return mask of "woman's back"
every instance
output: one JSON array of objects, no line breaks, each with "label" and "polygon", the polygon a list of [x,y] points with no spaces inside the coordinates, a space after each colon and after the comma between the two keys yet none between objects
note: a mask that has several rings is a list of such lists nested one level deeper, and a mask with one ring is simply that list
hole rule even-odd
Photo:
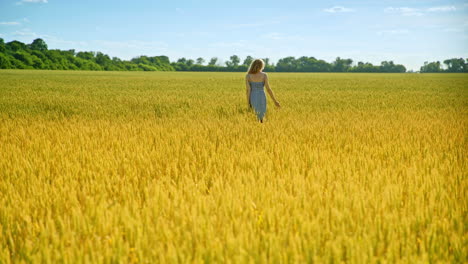
[{"label": "woman's back", "polygon": [[263,73],[258,73],[256,74],[248,74],[248,79],[252,90],[263,90],[263,89],[265,82],[265,74]]},{"label": "woman's back", "polygon": [[257,73],[253,74],[248,74],[249,78],[249,82],[264,82],[265,80],[265,78],[266,74],[262,72]]}]

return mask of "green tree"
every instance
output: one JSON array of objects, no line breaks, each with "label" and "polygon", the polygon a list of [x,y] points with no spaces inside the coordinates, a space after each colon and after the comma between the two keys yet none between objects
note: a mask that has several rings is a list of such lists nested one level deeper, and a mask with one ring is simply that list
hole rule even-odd
[{"label": "green tree", "polygon": [[4,40],[1,38],[0,39],[0,53],[4,53],[6,52],[6,48]]},{"label": "green tree", "polygon": [[227,68],[228,67],[232,67],[234,68],[238,66],[240,62],[240,58],[236,55],[232,55],[230,58],[230,61],[226,61]]},{"label": "green tree", "polygon": [[399,73],[406,72],[406,68],[402,65],[397,65],[392,61],[383,61],[382,63],[381,61],[380,72],[396,73],[401,72]]},{"label": "green tree", "polygon": [[96,53],[92,52],[88,51],[89,52],[78,52],[76,55],[76,56],[85,60],[94,60],[95,54]]},{"label": "green tree", "polygon": [[270,59],[268,58],[263,58],[262,60],[264,61],[265,65],[266,68],[270,66],[273,66],[273,64],[270,64]]},{"label": "green tree", "polygon": [[26,50],[26,48],[27,48],[25,44],[21,42],[14,40],[16,41],[13,41],[6,43],[6,49],[14,52],[20,50]]},{"label": "green tree", "polygon": [[277,64],[276,65],[276,71],[283,72],[293,72],[297,71],[297,63],[295,57],[290,56],[278,60]]},{"label": "green tree", "polygon": [[430,62],[430,63],[426,61],[425,63],[424,61],[424,67],[423,65],[420,69],[420,72],[425,73],[436,73],[441,72],[444,70],[441,68],[441,64],[440,61],[434,62]]},{"label": "green tree", "polygon": [[457,73],[464,72],[465,67],[466,69],[465,60],[461,58],[454,58],[450,59],[444,60],[444,64],[448,65],[447,66],[447,72]]},{"label": "green tree", "polygon": [[20,61],[26,65],[27,66],[32,66],[33,64],[33,60],[30,54],[23,50],[18,50],[13,54],[14,58]]},{"label": "green tree", "polygon": [[8,57],[6,54],[0,53],[0,69],[11,69],[12,67],[12,66]]},{"label": "green tree", "polygon": [[378,72],[380,71],[380,67],[379,66],[375,66],[372,64],[368,62],[364,63],[365,62],[358,62],[357,66],[351,68],[349,71],[354,72]]},{"label": "green tree", "polygon": [[244,65],[249,67],[251,63],[252,63],[254,59],[253,57],[249,55],[250,56],[248,56],[244,59],[243,64]]},{"label": "green tree", "polygon": [[15,69],[26,69],[31,68],[30,66],[26,65],[21,61],[13,57],[11,57],[9,58],[12,68]]},{"label": "green tree", "polygon": [[201,65],[206,62],[205,61],[202,57],[200,57],[196,59],[196,64]]},{"label": "green tree", "polygon": [[337,57],[335,61],[333,63],[333,71],[336,72],[347,72],[350,68],[353,62],[353,60],[351,59],[342,59],[339,57]]},{"label": "green tree", "polygon": [[177,63],[181,63],[186,64],[187,60],[185,57],[181,57],[183,58],[179,58],[177,61]]},{"label": "green tree", "polygon": [[109,56],[100,52],[98,52],[96,53],[95,62],[106,70],[110,70],[110,66],[112,65],[112,62]]},{"label": "green tree", "polygon": [[45,51],[49,48],[48,47],[46,43],[43,39],[39,38],[36,38],[29,46],[29,48],[33,50]]},{"label": "green tree", "polygon": [[208,65],[211,66],[215,66],[218,60],[218,58],[216,57],[212,57],[209,62]]}]

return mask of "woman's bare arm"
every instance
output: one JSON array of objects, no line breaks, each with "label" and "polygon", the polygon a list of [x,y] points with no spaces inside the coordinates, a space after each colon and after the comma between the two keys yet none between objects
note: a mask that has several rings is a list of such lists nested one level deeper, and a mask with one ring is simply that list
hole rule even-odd
[{"label": "woman's bare arm", "polygon": [[274,102],[277,107],[280,107],[280,104],[275,97],[275,96],[269,84],[268,77],[265,73],[265,86],[267,90],[267,91],[271,98]]},{"label": "woman's bare arm", "polygon": [[251,93],[250,88],[251,90],[250,84],[248,79],[248,75],[246,75],[245,80],[246,88],[247,104],[250,108],[250,91]]}]

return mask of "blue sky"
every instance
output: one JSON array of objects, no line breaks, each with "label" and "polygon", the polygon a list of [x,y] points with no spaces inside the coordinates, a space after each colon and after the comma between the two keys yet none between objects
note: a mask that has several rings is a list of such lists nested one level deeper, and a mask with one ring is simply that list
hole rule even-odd
[{"label": "blue sky", "polygon": [[468,58],[468,1],[428,0],[382,1],[355,1],[351,0],[331,1],[294,0],[220,1],[195,1],[175,0],[171,1],[145,0],[0,0],[0,37],[7,41],[17,40],[28,43],[39,37],[44,39],[51,49],[70,49],[103,52],[126,60],[141,55],[167,55],[173,61],[180,57],[193,58],[202,57],[208,60],[212,57],[217,57],[224,61],[234,54],[243,58],[248,55],[261,58],[267,57],[274,61],[287,56],[311,56],[331,62],[336,56],[377,64],[386,59],[406,65],[408,69],[418,70],[424,61],[442,60],[454,57]]}]

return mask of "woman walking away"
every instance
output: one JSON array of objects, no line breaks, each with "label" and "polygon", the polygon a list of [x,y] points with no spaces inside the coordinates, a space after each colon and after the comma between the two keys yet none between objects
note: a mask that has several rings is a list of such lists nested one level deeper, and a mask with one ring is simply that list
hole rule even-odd
[{"label": "woman walking away", "polygon": [[255,59],[251,64],[249,68],[248,72],[246,76],[246,82],[247,102],[249,107],[253,108],[257,116],[258,120],[262,123],[266,112],[266,97],[264,91],[264,87],[266,87],[267,91],[277,107],[280,107],[280,103],[276,99],[272,90],[270,87],[267,74],[262,71],[265,65],[263,60],[259,59]]}]

